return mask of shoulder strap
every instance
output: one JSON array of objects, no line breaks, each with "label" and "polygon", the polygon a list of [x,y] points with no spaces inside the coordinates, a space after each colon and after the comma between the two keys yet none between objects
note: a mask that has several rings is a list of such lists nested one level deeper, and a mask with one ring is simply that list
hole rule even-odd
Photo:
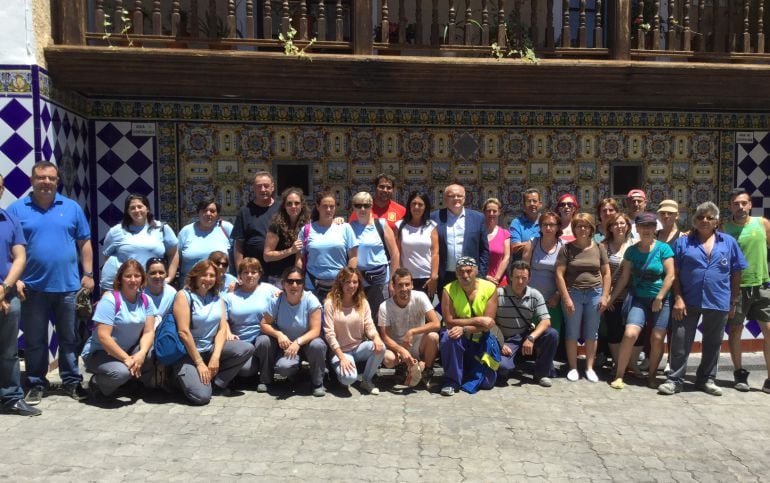
[{"label": "shoulder strap", "polygon": [[144,291],[140,292],[141,299],[144,307],[146,310],[148,307],[148,299],[145,293],[143,292]]},{"label": "shoulder strap", "polygon": [[223,225],[223,220],[220,219],[218,222],[218,225],[223,233],[228,240],[230,237],[226,231]]},{"label": "shoulder strap", "polygon": [[311,225],[308,223],[303,226],[303,243],[304,249],[303,264],[303,268],[306,274],[308,270],[307,266],[308,252],[308,244]]},{"label": "shoulder strap", "polygon": [[389,263],[391,258],[389,250],[385,239],[383,222],[386,222],[382,219],[374,219],[374,224],[377,232],[383,245],[385,254]]},{"label": "shoulder strap", "polygon": [[654,257],[657,253],[659,250],[659,245],[657,240],[654,245],[652,250],[650,252],[645,263],[641,268],[640,271],[644,272],[645,271],[646,271]]},{"label": "shoulder strap", "polygon": [[116,316],[119,312],[121,307],[121,301],[120,292],[117,290],[113,290],[112,292],[115,302],[115,312]]}]

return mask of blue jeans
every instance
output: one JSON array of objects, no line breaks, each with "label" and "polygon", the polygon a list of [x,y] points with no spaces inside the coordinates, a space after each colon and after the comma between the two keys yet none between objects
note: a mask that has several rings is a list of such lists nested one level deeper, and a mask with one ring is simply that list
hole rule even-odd
[{"label": "blue jeans", "polygon": [[52,313],[58,342],[58,355],[60,376],[64,385],[76,384],[82,382],[82,377],[79,372],[77,348],[78,344],[77,323],[75,312],[75,300],[76,292],[41,292],[26,288],[26,298],[21,308],[21,318],[23,325],[25,345],[26,381],[28,387],[42,386],[47,387],[49,383],[46,378],[49,363],[48,340],[49,317]]},{"label": "blue jeans", "polygon": [[652,311],[652,305],[655,298],[646,298],[633,296],[630,309],[627,316],[626,324],[635,325],[642,328],[646,325],[650,325],[650,329],[666,330],[668,328],[671,308],[670,305],[670,300],[667,296],[663,301],[661,309],[658,313]]},{"label": "blue jeans", "polygon": [[10,406],[25,396],[20,385],[20,365],[18,355],[18,342],[19,324],[20,304],[19,299],[14,297],[10,302],[10,311],[6,314],[0,309],[0,406]]},{"label": "blue jeans", "polygon": [[598,310],[598,304],[603,291],[601,287],[587,289],[579,289],[569,288],[568,292],[576,309],[572,314],[568,314],[566,308],[562,306],[566,321],[565,340],[579,340],[581,333],[581,321],[582,323],[582,336],[584,340],[591,341],[597,340],[600,317]]},{"label": "blue jeans", "polygon": [[[366,361],[366,365],[362,377],[364,382],[371,382],[377,370],[380,366],[384,358],[385,354],[384,350],[378,354],[374,352],[374,342],[366,340],[362,342],[355,348],[350,351],[344,353],[345,357],[355,363],[358,362]],[[332,366],[336,373],[340,384],[348,386],[354,383],[357,378],[357,369],[351,374],[341,374],[340,361],[336,354],[331,361]]]}]

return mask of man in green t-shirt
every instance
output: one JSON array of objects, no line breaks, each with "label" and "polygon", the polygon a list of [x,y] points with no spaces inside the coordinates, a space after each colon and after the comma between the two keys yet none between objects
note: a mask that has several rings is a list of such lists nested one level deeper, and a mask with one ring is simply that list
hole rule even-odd
[{"label": "man in green t-shirt", "polygon": [[756,320],[760,327],[764,338],[764,354],[768,373],[763,388],[764,393],[770,393],[770,276],[768,272],[768,246],[770,246],[770,222],[767,218],[750,216],[752,207],[751,197],[745,189],[737,188],[731,193],[730,204],[731,218],[723,223],[723,230],[735,238],[748,264],[748,268],[742,271],[740,300],[731,301],[736,308],[734,317],[729,320],[729,344],[731,356],[734,366],[735,390],[746,392],[750,390],[748,379],[749,372],[742,367],[742,356],[741,339],[745,320]]}]

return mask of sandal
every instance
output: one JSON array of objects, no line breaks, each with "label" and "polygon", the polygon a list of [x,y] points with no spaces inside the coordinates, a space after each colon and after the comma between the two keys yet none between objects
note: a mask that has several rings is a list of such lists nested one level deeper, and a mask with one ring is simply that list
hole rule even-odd
[{"label": "sandal", "polygon": [[625,384],[622,378],[617,378],[609,385],[614,389],[620,390],[625,388]]}]

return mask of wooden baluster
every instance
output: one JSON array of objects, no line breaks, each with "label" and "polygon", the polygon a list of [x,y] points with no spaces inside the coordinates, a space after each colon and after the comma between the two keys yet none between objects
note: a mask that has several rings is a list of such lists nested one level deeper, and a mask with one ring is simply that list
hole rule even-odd
[{"label": "wooden baluster", "polygon": [[498,23],[497,42],[500,47],[503,48],[505,47],[507,43],[506,41],[507,37],[505,17],[504,0],[498,0]]},{"label": "wooden baluster", "polygon": [[736,52],[736,34],[734,24],[735,24],[734,11],[735,11],[734,6],[732,2],[728,2],[726,7],[728,11],[727,46],[727,52]]},{"label": "wooden baluster", "polygon": [[200,22],[198,16],[198,0],[190,0],[190,17],[189,27],[191,36],[196,38],[200,36]]},{"label": "wooden baluster", "polygon": [[661,30],[660,21],[660,0],[654,0],[654,15],[653,19],[652,40],[652,50],[660,50],[660,34]]},{"label": "wooden baluster", "polygon": [[481,46],[489,46],[489,17],[488,0],[482,0],[482,10],[481,17],[482,15],[481,28]]},{"label": "wooden baluster", "polygon": [[[254,9],[254,4],[253,0],[246,0],[246,38],[251,39],[255,39]],[[272,22],[271,20],[270,31],[270,38],[272,38]]]},{"label": "wooden baluster", "polygon": [[398,43],[402,45],[406,43],[406,29],[408,21],[406,16],[404,0],[399,0],[399,11],[398,34]]},{"label": "wooden baluster", "polygon": [[645,22],[644,15],[645,4],[644,0],[640,0],[637,6],[638,10],[635,22],[637,26],[637,49],[642,50],[646,49],[646,30],[643,29],[642,26]]},{"label": "wooden baluster", "polygon": [[586,16],[586,4],[585,0],[579,0],[579,14],[578,37],[578,46],[582,48],[587,48]]},{"label": "wooden baluster", "polygon": [[94,27],[95,31],[100,32],[108,30],[104,24],[105,20],[104,4],[104,0],[96,0],[94,18]]},{"label": "wooden baluster", "polygon": [[431,31],[430,44],[434,46],[439,45],[439,39],[438,6],[438,0],[432,0],[431,23]]},{"label": "wooden baluster", "polygon": [[307,12],[308,12],[306,0],[300,0],[300,8],[299,31],[299,40],[308,40],[308,23]]},{"label": "wooden baluster", "polygon": [[290,24],[291,20],[290,15],[290,9],[289,0],[283,0],[282,4],[281,15],[281,33],[286,34],[289,30],[291,26]]},{"label": "wooden baluster", "polygon": [[464,39],[464,45],[472,45],[472,30],[473,24],[471,23],[472,15],[471,0],[465,0],[466,2],[465,18]]},{"label": "wooden baluster", "polygon": [[594,42],[594,48],[604,48],[603,35],[603,25],[602,0],[596,0],[595,4],[596,8],[595,19]]},{"label": "wooden baluster", "polygon": [[705,0],[698,0],[698,31],[700,34],[698,45],[698,50],[702,52],[706,51],[707,42],[708,38],[708,33],[706,32],[705,11]]},{"label": "wooden baluster", "polygon": [[456,11],[454,5],[454,0],[449,0],[448,17],[448,21],[445,43],[450,45],[454,43],[456,30]]},{"label": "wooden baluster", "polygon": [[750,0],[744,0],[744,17],[743,40],[743,53],[752,53],[751,44],[750,23],[749,19],[750,9]]},{"label": "wooden baluster", "polygon": [[326,26],[327,22],[326,15],[325,0],[319,0],[318,5],[316,27],[316,33],[317,39],[323,41],[327,39],[326,30]]},{"label": "wooden baluster", "polygon": [[666,41],[666,50],[677,50],[676,40],[677,36],[677,26],[678,26],[675,14],[676,7],[675,0],[669,0],[668,11],[668,29]]},{"label": "wooden baluster", "polygon": [[161,4],[161,0],[154,0],[153,5],[152,21],[153,35],[162,35],[162,27]]},{"label": "wooden baluster", "polygon": [[531,12],[530,21],[530,37],[533,47],[537,46],[539,37],[538,34],[538,23],[537,8],[538,0],[531,0],[530,5]]},{"label": "wooden baluster", "polygon": [[[237,38],[237,30],[235,14],[235,0],[228,0],[227,9],[227,19],[226,26],[227,30],[226,34],[226,38]],[[270,14],[271,12],[267,10],[266,14]],[[271,25],[272,28],[272,22]]]},{"label": "wooden baluster", "polygon": [[570,4],[569,0],[563,0],[563,9],[562,32],[562,47],[571,47],[570,17]]},{"label": "wooden baluster", "polygon": [[547,5],[546,25],[545,36],[546,37],[545,44],[546,48],[550,49],[554,48],[555,39],[554,26],[553,28],[554,18],[553,12],[554,4],[554,0],[548,0]]},{"label": "wooden baluster", "polygon": [[424,41],[423,34],[423,28],[422,21],[423,23],[422,4],[422,0],[416,0],[415,11],[415,43],[418,45],[422,45]]},{"label": "wooden baluster", "polygon": [[122,31],[123,25],[122,19],[123,15],[123,0],[115,0],[114,9],[112,19],[113,29],[113,33],[118,33],[118,34]]},{"label": "wooden baluster", "polygon": [[171,25],[171,36],[176,37],[180,34],[179,30],[180,20],[180,2],[176,0],[172,2]]},{"label": "wooden baluster", "polygon": [[381,37],[380,41],[385,43],[389,43],[389,19],[388,0],[382,0],[381,15],[382,19],[381,24]]},{"label": "wooden baluster", "polygon": [[[272,4],[271,0],[264,0],[263,7],[262,38],[265,39],[272,39],[273,35],[272,34],[273,21],[272,14]],[[247,3],[247,19],[248,17],[248,10],[249,6]]]},{"label": "wooden baluster", "polygon": [[692,36],[692,32],[690,26],[690,14],[691,0],[685,0],[683,8],[683,24],[682,47],[683,51],[692,51],[692,44],[691,40]]},{"label": "wooden baluster", "polygon": [[757,34],[757,53],[765,53],[765,45],[764,22],[764,0],[760,0],[758,3],[758,11]]},{"label": "wooden baluster", "polygon": [[132,13],[131,19],[132,25],[132,34],[137,35],[143,35],[144,15],[142,9],[142,0],[135,0],[134,5],[134,9]]},{"label": "wooden baluster", "polygon": [[335,29],[335,40],[339,42],[343,41],[344,32],[343,31],[343,9],[342,0],[337,0],[336,4]]}]

